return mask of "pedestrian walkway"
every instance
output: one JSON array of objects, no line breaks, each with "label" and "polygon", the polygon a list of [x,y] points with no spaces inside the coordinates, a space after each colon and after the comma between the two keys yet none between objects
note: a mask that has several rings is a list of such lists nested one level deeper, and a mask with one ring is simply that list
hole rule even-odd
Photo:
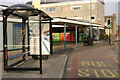
[{"label": "pedestrian walkway", "polygon": [[[53,55],[51,56],[49,56],[48,60],[43,60],[43,73],[41,76],[39,71],[10,71],[6,72],[2,71],[3,75],[2,73],[2,78],[62,78],[63,76],[64,71],[66,63],[67,63],[68,55],[65,54],[69,54],[72,53],[73,47],[70,46],[70,44],[67,45],[68,47],[65,51],[62,47],[62,45],[54,47],[53,51]],[[29,60],[24,63],[20,65],[17,66],[19,67],[23,67],[21,68],[25,67],[29,67],[27,68],[32,67],[39,67],[39,60],[33,60],[31,59]],[[1,58],[2,60],[2,56],[1,54]],[[27,59],[29,59],[28,57]]]},{"label": "pedestrian walkway", "polygon": [[[47,60],[43,60],[43,73],[41,76],[39,71],[12,71],[4,72],[2,76],[4,78],[62,78],[64,70],[64,69],[68,56],[58,55],[60,56],[56,55],[58,56],[52,56]],[[24,63],[19,67],[33,67],[34,64],[34,67],[39,67],[39,60],[28,60],[30,61]],[[29,65],[33,64],[32,65],[32,66]]]}]

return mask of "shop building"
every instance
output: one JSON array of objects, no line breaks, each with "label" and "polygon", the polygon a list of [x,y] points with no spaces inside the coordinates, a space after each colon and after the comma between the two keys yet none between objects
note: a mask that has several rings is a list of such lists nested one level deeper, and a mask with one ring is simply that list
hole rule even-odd
[{"label": "shop building", "polygon": [[[75,19],[81,21],[87,21],[95,23],[101,24],[101,27],[104,27],[105,22],[104,15],[104,0],[51,0],[53,1],[47,0],[41,0],[41,4],[40,8],[49,15],[54,18],[57,17],[71,19]],[[28,2],[25,4],[29,4],[32,5],[32,1]]]},{"label": "shop building", "polygon": [[[41,9],[49,15],[54,18],[58,17],[67,19],[71,19],[84,22],[93,23],[100,24],[101,26],[99,27],[103,28],[105,23],[104,22],[104,2],[99,0],[80,0],[78,1],[67,1],[50,2],[42,3],[41,5]],[[78,42],[84,41],[83,40],[83,38],[85,35],[89,35],[89,30],[88,30],[90,26],[82,25],[81,25],[78,30]],[[76,40],[75,31],[75,27],[71,28],[67,28],[67,35],[66,33],[67,39],[65,40],[73,42]],[[59,27],[55,28],[53,28],[53,36],[60,36],[56,38],[60,39],[58,40],[60,41],[64,41],[62,35],[63,37],[64,32],[63,34],[63,28]],[[97,36],[98,32],[97,29],[93,29],[94,32]],[[105,32],[102,30],[101,30],[101,31]],[[93,35],[94,37],[94,34]]]},{"label": "shop building", "polygon": [[118,31],[117,35],[118,33],[118,40],[120,40],[120,2],[119,0],[117,7],[117,21]]},{"label": "shop building", "polygon": [[105,20],[104,17],[104,1],[98,0],[78,0],[80,1],[76,0],[78,1],[68,1],[62,2],[64,1],[59,2],[59,1],[55,3],[56,2],[51,2],[50,4],[50,2],[41,4],[41,9],[48,14],[54,18],[54,17],[58,17],[70,19],[75,19],[81,21],[88,21],[93,23],[97,23],[101,24],[101,27],[104,27]]}]

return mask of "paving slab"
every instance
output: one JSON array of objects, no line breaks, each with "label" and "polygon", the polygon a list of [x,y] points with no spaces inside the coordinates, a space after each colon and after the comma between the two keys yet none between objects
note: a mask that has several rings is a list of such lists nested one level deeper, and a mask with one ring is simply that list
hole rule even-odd
[{"label": "paving slab", "polygon": [[[47,60],[43,60],[43,74],[41,75],[39,71],[13,71],[3,72],[3,73],[2,77],[5,78],[62,78],[64,71],[66,63],[68,56],[67,55],[63,56],[58,55],[56,56],[49,56],[51,57]],[[37,60],[31,60],[27,62],[26,62],[20,66],[18,67],[31,67],[35,66],[39,67],[39,61]]]}]

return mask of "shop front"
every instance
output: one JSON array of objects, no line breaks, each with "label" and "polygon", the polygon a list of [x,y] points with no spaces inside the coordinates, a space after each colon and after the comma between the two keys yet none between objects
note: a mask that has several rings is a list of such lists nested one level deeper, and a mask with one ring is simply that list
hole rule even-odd
[{"label": "shop front", "polygon": [[[102,25],[93,23],[79,21],[75,20],[60,18],[54,18],[52,21],[52,37],[53,35],[52,39],[54,39],[51,41],[56,42],[63,42],[64,46],[64,49],[66,49],[66,45],[68,42],[72,42],[75,43],[75,44],[77,47],[79,42],[84,42],[85,38],[89,38],[90,41],[89,42],[93,44],[93,36],[94,38],[93,32],[93,30],[94,32],[93,27],[99,27]],[[92,35],[92,36],[90,35],[91,33]]]}]

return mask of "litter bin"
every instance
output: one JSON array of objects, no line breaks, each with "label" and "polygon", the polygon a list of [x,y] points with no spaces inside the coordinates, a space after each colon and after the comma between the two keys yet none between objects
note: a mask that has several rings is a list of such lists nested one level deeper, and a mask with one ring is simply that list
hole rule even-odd
[{"label": "litter bin", "polygon": [[90,36],[88,36],[87,41],[88,41],[88,45],[91,46],[93,45],[93,38]]},{"label": "litter bin", "polygon": [[83,44],[83,46],[92,46],[93,45],[93,41],[92,37],[88,36],[86,37],[84,37]]},{"label": "litter bin", "polygon": [[87,37],[84,37],[83,44],[83,46],[89,46],[88,40]]}]

